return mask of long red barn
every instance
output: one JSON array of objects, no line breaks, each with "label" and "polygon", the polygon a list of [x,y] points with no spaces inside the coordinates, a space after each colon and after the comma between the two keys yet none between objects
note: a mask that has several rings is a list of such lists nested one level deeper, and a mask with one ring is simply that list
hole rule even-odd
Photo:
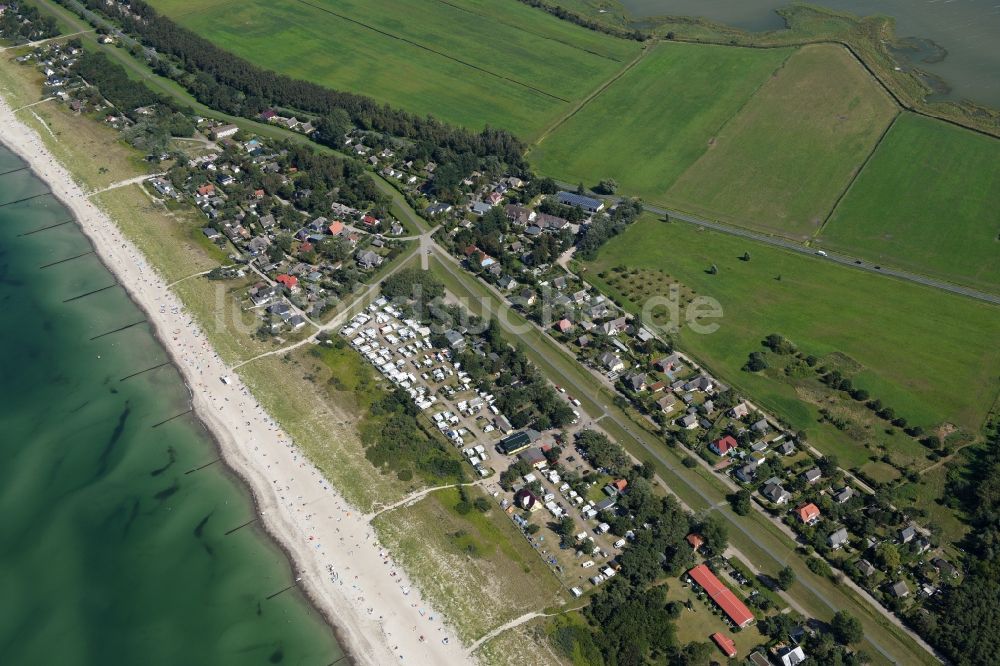
[{"label": "long red barn", "polygon": [[689,570],[688,574],[692,580],[704,589],[709,596],[723,611],[735,625],[742,628],[750,624],[754,619],[753,615],[743,602],[739,600],[731,590],[723,584],[705,564],[701,564]]}]

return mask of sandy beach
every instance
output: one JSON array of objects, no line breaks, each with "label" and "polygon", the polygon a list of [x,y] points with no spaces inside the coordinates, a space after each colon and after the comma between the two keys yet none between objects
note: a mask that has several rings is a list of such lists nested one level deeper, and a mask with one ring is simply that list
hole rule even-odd
[{"label": "sandy beach", "polygon": [[[142,309],[183,376],[191,392],[194,410],[217,440],[224,462],[251,487],[263,525],[290,555],[298,584],[335,628],[341,644],[354,663],[380,665],[395,663],[438,665],[472,663],[464,647],[384,549],[367,519],[332,488],[214,351],[202,331],[138,249],[123,236],[111,219],[91,202],[66,169],[56,161],[35,131],[20,122],[4,99],[0,98],[0,141],[24,159],[74,215],[105,264]],[[232,383],[225,385],[220,377],[229,376]]]}]

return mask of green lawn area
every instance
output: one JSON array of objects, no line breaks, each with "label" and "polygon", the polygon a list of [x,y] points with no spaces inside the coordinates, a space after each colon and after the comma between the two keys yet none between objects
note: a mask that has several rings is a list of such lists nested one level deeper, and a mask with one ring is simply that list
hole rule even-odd
[{"label": "green lawn area", "polygon": [[796,238],[807,238],[817,231],[897,111],[895,104],[845,48],[833,45],[809,45],[796,52],[720,132],[713,146],[681,176],[667,193],[667,203],[683,210],[723,221]]},{"label": "green lawn area", "polygon": [[581,28],[513,0],[384,0],[380,2],[315,0],[279,3],[254,0],[153,0],[152,6],[222,47],[266,68],[337,89],[361,93],[421,115],[431,114],[444,120],[477,129],[487,125],[506,128],[528,140],[621,69],[639,53],[640,44]]},{"label": "green lawn area", "polygon": [[[786,418],[794,427],[805,429],[816,447],[838,454],[848,467],[867,457],[851,438],[832,438],[833,426],[816,424],[817,408],[802,400],[790,383],[741,371],[749,352],[763,349],[759,343],[768,333],[782,333],[806,353],[821,357],[840,351],[860,366],[853,381],[913,423],[926,427],[949,421],[970,433],[977,433],[1000,388],[1000,350],[994,342],[1000,337],[1000,309],[965,298],[826,263],[815,258],[678,223],[663,223],[648,215],[606,244],[596,261],[587,265],[587,277],[635,311],[640,307],[598,275],[618,265],[665,270],[699,295],[717,298],[724,312],[716,331],[703,336],[684,326],[679,335],[679,345],[744,393]],[[706,270],[715,263],[719,272],[711,276]],[[749,262],[739,260],[746,250],[752,254]]]},{"label": "green lawn area", "polygon": [[995,292],[1000,291],[1000,223],[996,217],[1000,206],[1000,141],[945,123],[906,112],[901,115],[821,232],[822,245],[846,252]]},{"label": "green lawn area", "polygon": [[713,137],[794,50],[790,49],[765,50],[664,42],[656,46],[636,65],[568,119],[534,148],[530,155],[532,162],[542,173],[565,181],[593,186],[602,178],[614,177],[626,193],[659,201],[676,179],[707,150]]},{"label": "green lawn area", "polygon": [[[684,645],[690,642],[712,642],[714,651],[712,656],[718,660],[723,660],[723,655],[711,640],[710,636],[718,631],[735,642],[738,658],[746,658],[755,646],[766,642],[755,624],[738,632],[731,631],[721,616],[721,612],[713,609],[708,602],[699,599],[689,587],[685,587],[680,581],[672,580],[668,583],[667,594],[668,601],[677,601],[685,605],[690,600],[693,610],[683,608],[675,623],[678,645]],[[742,598],[743,594],[736,592]]]}]

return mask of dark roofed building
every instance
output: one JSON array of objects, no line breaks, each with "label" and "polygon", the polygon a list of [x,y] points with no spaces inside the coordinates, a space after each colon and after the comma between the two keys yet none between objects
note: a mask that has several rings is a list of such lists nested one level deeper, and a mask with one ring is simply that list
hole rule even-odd
[{"label": "dark roofed building", "polygon": [[585,211],[589,213],[594,213],[598,212],[604,208],[604,204],[601,200],[565,191],[560,191],[557,196],[559,203],[570,206],[578,206]]}]

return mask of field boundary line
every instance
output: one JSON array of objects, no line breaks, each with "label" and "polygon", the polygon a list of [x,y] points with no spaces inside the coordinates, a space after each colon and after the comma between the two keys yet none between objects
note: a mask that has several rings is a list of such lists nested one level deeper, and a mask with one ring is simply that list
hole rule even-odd
[{"label": "field boundary line", "polygon": [[639,63],[645,56],[660,44],[656,44],[648,48],[644,46],[632,61],[627,64],[604,83],[598,87],[579,102],[570,110],[542,132],[525,153],[530,153],[532,148],[537,146],[554,131],[571,118]]},{"label": "field boundary line", "polygon": [[525,33],[533,35],[542,39],[555,42],[571,48],[603,58],[615,62],[622,62],[622,60],[575,44],[528,30],[524,27],[488,16],[445,0],[436,0],[440,3],[448,6],[460,11],[465,12],[496,23],[514,28]]},{"label": "field boundary line", "polygon": [[897,108],[896,112],[870,151],[844,188],[838,196],[829,212],[817,230],[812,235],[810,238],[820,240],[820,236],[826,228],[828,224],[844,198],[845,198],[866,168],[890,131],[898,119],[904,112],[904,108]]},{"label": "field boundary line", "polygon": [[[788,54],[771,72],[767,77],[762,80],[731,115],[720,123],[714,132],[710,140],[714,141],[734,119],[740,115],[765,85],[775,77],[787,64],[787,62],[802,48],[799,46],[791,47]],[[700,155],[693,161],[681,172],[677,176],[663,194],[664,197],[679,180],[703,158],[709,151],[707,146]]]},{"label": "field boundary line", "polygon": [[326,13],[367,29],[384,36],[407,44],[457,63],[474,70],[520,86],[537,93],[565,103],[572,103],[569,100],[513,78],[502,75],[432,48],[409,39],[386,31],[326,8],[311,3],[306,0],[295,0],[300,4],[304,5],[321,12]]}]

